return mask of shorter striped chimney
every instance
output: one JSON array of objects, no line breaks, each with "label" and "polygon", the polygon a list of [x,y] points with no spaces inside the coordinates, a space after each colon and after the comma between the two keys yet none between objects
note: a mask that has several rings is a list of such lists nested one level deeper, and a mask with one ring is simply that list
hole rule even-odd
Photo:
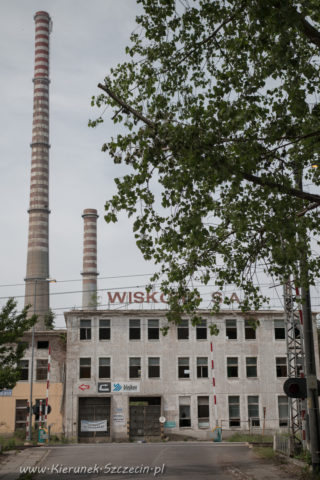
[{"label": "shorter striped chimney", "polygon": [[82,217],[84,220],[84,232],[83,255],[83,270],[80,274],[83,276],[82,287],[83,292],[82,297],[82,309],[96,309],[97,305],[97,278],[98,274],[97,269],[97,221],[98,215],[96,209],[84,209]]}]

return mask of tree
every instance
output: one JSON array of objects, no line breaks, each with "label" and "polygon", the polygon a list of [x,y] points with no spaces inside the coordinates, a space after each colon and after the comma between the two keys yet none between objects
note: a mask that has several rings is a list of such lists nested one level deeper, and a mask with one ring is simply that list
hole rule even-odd
[{"label": "tree", "polygon": [[17,313],[16,307],[18,303],[12,298],[10,298],[0,312],[0,329],[1,333],[0,342],[0,389],[9,389],[13,388],[20,377],[19,361],[22,359],[26,346],[26,344],[21,341],[23,334],[28,330],[36,323],[37,318],[34,314],[31,318],[27,318],[29,306],[25,307],[21,313]]},{"label": "tree", "polygon": [[53,330],[54,328],[54,320],[56,315],[52,310],[50,307],[48,312],[44,317],[44,322],[45,328],[49,330]]},{"label": "tree", "polygon": [[[132,219],[137,244],[146,260],[153,258],[161,267],[151,280],[162,279],[162,290],[169,295],[171,311],[168,319],[178,319],[182,311],[194,314],[200,303],[200,294],[193,281],[206,284],[213,278],[217,286],[235,284],[243,289],[242,310],[258,309],[265,299],[254,280],[257,265],[280,281],[293,274],[299,284],[312,284],[319,271],[320,255],[311,254],[311,242],[319,233],[318,209],[320,201],[317,191],[320,181],[319,155],[320,147],[320,107],[317,103],[319,83],[320,14],[316,0],[303,1],[223,0],[137,0],[145,11],[135,19],[139,27],[131,36],[131,45],[127,47],[128,61],[115,67],[99,86],[103,93],[92,98],[92,104],[100,107],[111,106],[114,111],[112,121],[123,125],[119,134],[105,143],[101,149],[108,152],[114,162],[128,165],[128,174],[121,178],[116,178],[117,192],[106,204],[106,222],[115,222],[120,211],[124,209]],[[300,277],[299,261],[306,258],[304,279]],[[94,126],[103,121],[101,116],[88,124]]]}]

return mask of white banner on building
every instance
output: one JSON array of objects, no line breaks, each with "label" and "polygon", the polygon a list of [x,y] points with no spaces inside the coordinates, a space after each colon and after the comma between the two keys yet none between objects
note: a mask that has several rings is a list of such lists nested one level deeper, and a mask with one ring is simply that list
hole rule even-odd
[{"label": "white banner on building", "polygon": [[107,420],[97,421],[95,421],[81,420],[81,432],[86,432],[103,431],[107,431]]},{"label": "white banner on building", "polygon": [[114,393],[129,393],[140,392],[140,383],[138,382],[112,382],[112,387],[111,392]]}]

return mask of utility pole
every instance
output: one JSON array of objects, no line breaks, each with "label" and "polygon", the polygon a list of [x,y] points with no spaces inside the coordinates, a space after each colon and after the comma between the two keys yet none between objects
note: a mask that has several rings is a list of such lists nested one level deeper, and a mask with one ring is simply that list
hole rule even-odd
[{"label": "utility pole", "polygon": [[[307,405],[309,416],[310,449],[313,472],[320,472],[320,423],[319,406],[317,382],[314,344],[313,325],[311,309],[311,304],[309,278],[308,266],[307,262],[306,249],[302,250],[300,260],[300,280],[303,326],[304,345],[305,355],[305,361],[307,388]],[[298,169],[296,173],[296,185],[299,190],[303,191],[303,173],[302,169]],[[301,245],[306,245],[306,232],[298,234]]]}]

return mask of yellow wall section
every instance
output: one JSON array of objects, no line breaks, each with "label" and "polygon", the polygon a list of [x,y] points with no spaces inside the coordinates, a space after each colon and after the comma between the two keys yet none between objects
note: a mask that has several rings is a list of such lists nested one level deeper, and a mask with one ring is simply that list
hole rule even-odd
[{"label": "yellow wall section", "polygon": [[[16,399],[29,399],[30,393],[30,383],[26,382],[18,382],[15,388],[13,389],[11,397],[0,397],[0,434],[6,434],[13,433],[15,429],[15,417]],[[56,434],[61,434],[63,431],[63,415],[61,412],[61,406],[63,387],[63,383],[50,383],[49,394],[49,404],[51,407],[51,412],[48,416],[48,426],[51,425],[51,433]],[[36,399],[46,398],[46,382],[38,382],[33,384],[33,405]]]}]

